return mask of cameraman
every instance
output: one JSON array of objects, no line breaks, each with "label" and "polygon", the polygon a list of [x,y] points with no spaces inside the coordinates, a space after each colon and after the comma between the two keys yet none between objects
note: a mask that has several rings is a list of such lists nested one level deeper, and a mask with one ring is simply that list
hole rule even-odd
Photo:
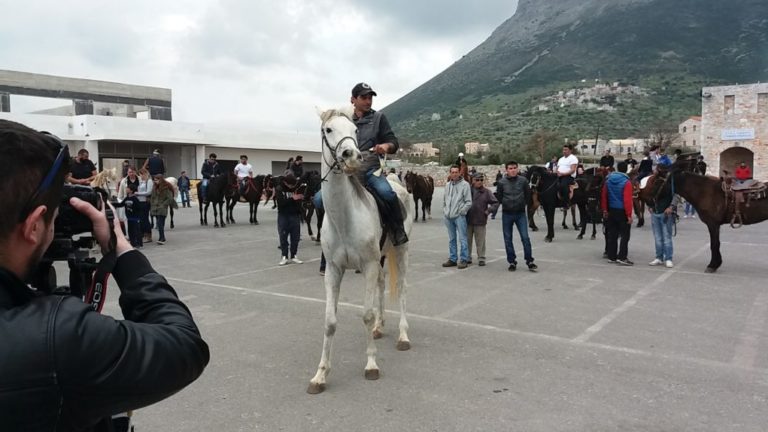
[{"label": "cameraman", "polygon": [[[117,225],[115,229],[117,261],[112,272],[121,290],[119,301],[125,321],[96,313],[77,297],[49,295],[29,288],[25,281],[31,278],[54,236],[54,225],[66,175],[70,167],[67,147],[54,137],[6,120],[0,120],[0,172],[4,173],[5,181],[0,183],[0,279],[0,426],[3,431],[40,431],[109,430],[105,419],[115,414],[146,406],[169,397],[196,379],[209,361],[209,352],[188,310],[165,279],[155,272],[145,257],[131,247]],[[105,254],[109,252],[110,232],[106,214],[86,202],[73,197],[71,205],[92,220],[94,236]]]}]

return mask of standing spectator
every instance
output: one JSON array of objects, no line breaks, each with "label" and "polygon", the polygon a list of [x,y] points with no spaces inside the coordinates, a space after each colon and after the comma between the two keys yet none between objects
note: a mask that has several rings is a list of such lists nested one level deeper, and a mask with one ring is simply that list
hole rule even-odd
[{"label": "standing spectator", "polygon": [[[121,174],[120,179],[118,183],[116,193],[118,196],[121,194],[120,189],[121,189],[122,181],[127,175],[128,170],[130,166],[130,161],[125,159],[122,163],[121,168]],[[123,192],[124,196],[127,192]]]},{"label": "standing spectator", "polygon": [[202,180],[200,192],[202,196],[197,199],[204,204],[207,203],[207,190],[209,182],[213,178],[223,174],[222,170],[216,159],[217,159],[217,155],[214,153],[210,153],[209,159],[204,162],[201,169]]},{"label": "standing spectator", "polygon": [[[652,220],[652,226],[655,243],[655,259],[648,264],[654,266],[663,264],[668,268],[673,268],[673,240],[672,235],[678,201],[677,195],[672,193],[667,196],[657,193],[653,205],[649,206]],[[664,162],[660,162],[658,167],[670,167]]]},{"label": "standing spectator", "polygon": [[559,188],[564,210],[570,209],[570,186],[574,184],[579,162],[578,158],[572,154],[573,146],[572,144],[567,144],[563,146],[563,155],[557,162],[557,173],[559,184]]},{"label": "standing spectator", "polygon": [[486,266],[486,227],[489,214],[497,210],[500,205],[490,190],[484,187],[484,175],[480,173],[474,176],[472,180],[472,205],[467,215],[468,257],[469,257],[468,264],[472,264],[472,250],[473,238],[477,247],[478,266]]},{"label": "standing spectator", "polygon": [[[446,267],[458,266],[459,270],[467,267],[467,261],[469,261],[467,235],[467,220],[466,216],[472,205],[472,198],[469,184],[462,178],[459,165],[453,165],[450,169],[449,182],[445,185],[443,207],[445,224],[448,230],[449,238],[449,259],[441,266]],[[460,256],[457,257],[457,236],[460,247]]]},{"label": "standing spectator", "polygon": [[688,200],[684,200],[684,218],[696,218],[696,210]]},{"label": "standing spectator", "polygon": [[516,271],[517,263],[513,242],[513,230],[516,224],[523,246],[525,260],[529,270],[534,271],[538,268],[534,261],[531,243],[528,233],[528,222],[526,208],[532,193],[527,179],[519,174],[519,167],[517,162],[509,161],[506,165],[507,175],[500,180],[495,194],[501,204],[502,212],[502,226],[509,271]]},{"label": "standing spectator", "polygon": [[701,175],[706,175],[707,165],[704,161],[704,157],[703,155],[699,155],[697,159],[699,159],[698,160],[694,168],[694,172]]},{"label": "standing spectator", "polygon": [[97,170],[95,165],[89,158],[89,152],[85,149],[78,150],[77,156],[71,165],[70,173],[68,180],[70,183],[75,184],[89,186],[91,182],[97,174]]},{"label": "standing spectator", "polygon": [[[129,166],[126,171],[126,176],[122,179],[118,185],[117,199],[120,201],[124,200],[127,196],[127,187],[133,185],[135,189],[134,195],[138,189],[141,181],[137,175],[135,167]],[[118,209],[118,217],[122,225],[126,223],[126,209]],[[137,217],[141,220],[141,213],[142,205],[140,202],[135,209]]]},{"label": "standing spectator", "polygon": [[127,230],[130,242],[131,245],[136,248],[142,248],[143,246],[141,227],[141,203],[136,195],[138,188],[136,184],[131,183],[125,186],[125,196],[115,207],[120,208],[124,208],[126,218]]},{"label": "standing spectator", "polygon": [[166,240],[164,228],[165,228],[165,221],[168,214],[168,209],[172,207],[174,209],[178,208],[175,198],[172,185],[165,180],[162,175],[157,175],[153,176],[154,186],[150,199],[151,209],[150,213],[155,218],[157,231],[159,235],[157,243],[159,245],[165,244]]},{"label": "standing spectator", "polygon": [[149,218],[150,210],[150,198],[152,194],[154,185],[150,178],[148,171],[143,168],[139,172],[139,183],[136,195],[141,203],[141,227],[143,235],[143,242],[146,243],[152,242],[152,226]]},{"label": "standing spectator", "polygon": [[180,194],[183,208],[184,207],[190,208],[190,199],[189,195],[191,182],[185,171],[181,171],[177,184]]},{"label": "standing spectator", "polygon": [[498,182],[503,178],[503,175],[500,169],[498,170],[497,171],[497,175],[496,173],[495,179],[494,186],[497,186]]},{"label": "standing spectator", "polygon": [[599,162],[599,167],[604,168],[613,169],[615,161],[614,157],[611,155],[611,151],[610,149],[606,149],[603,156],[601,158]]},{"label": "standing spectator", "polygon": [[[300,238],[300,222],[301,202],[303,199],[303,195],[297,192],[298,180],[292,173],[288,173],[284,177],[281,183],[276,186],[275,189],[278,211],[278,230],[280,242],[281,254],[281,259],[278,265],[285,265],[291,262],[298,264],[304,263],[297,257],[298,245]],[[289,236],[290,238],[290,251],[289,248]]]},{"label": "standing spectator", "polygon": [[557,168],[558,157],[557,156],[553,156],[549,163],[547,163],[547,166],[546,166],[549,171],[553,173],[556,172]]},{"label": "standing spectator", "polygon": [[402,169],[400,169],[397,174],[398,178],[401,183],[403,182],[403,174]]},{"label": "standing spectator", "polygon": [[[617,170],[607,176],[601,194],[601,203],[606,231],[606,250],[609,262],[630,266],[634,263],[628,259],[628,245],[632,220],[633,203],[632,198],[632,186],[626,171],[627,167],[626,162],[619,162]],[[621,241],[617,253],[617,244],[620,237]]]},{"label": "standing spectator", "polygon": [[632,153],[628,152],[627,157],[624,161],[628,166],[628,168],[630,171],[635,169],[639,162],[632,157]]},{"label": "standing spectator", "polygon": [[240,163],[237,164],[234,169],[234,173],[237,177],[239,188],[240,195],[244,194],[247,183],[247,179],[253,177],[253,172],[252,165],[248,163],[248,157],[245,155],[240,155]]},{"label": "standing spectator", "polygon": [[159,149],[155,149],[148,159],[144,162],[143,168],[148,170],[149,174],[153,177],[159,174],[160,175],[165,176],[166,170],[163,158],[161,158]]},{"label": "standing spectator", "polygon": [[748,167],[744,161],[743,161],[736,167],[735,171],[734,176],[739,183],[743,183],[747,180],[751,179],[752,177],[751,169]]}]

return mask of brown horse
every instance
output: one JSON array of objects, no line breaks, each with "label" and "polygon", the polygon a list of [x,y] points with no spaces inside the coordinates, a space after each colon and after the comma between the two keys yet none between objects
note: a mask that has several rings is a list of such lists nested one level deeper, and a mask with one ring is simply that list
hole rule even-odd
[{"label": "brown horse", "polygon": [[[732,223],[735,212],[733,199],[726,190],[723,179],[710,176],[705,176],[691,172],[695,160],[683,160],[675,163],[670,170],[666,180],[660,177],[650,179],[640,195],[647,203],[658,196],[675,192],[690,202],[699,214],[700,220],[707,225],[710,237],[711,260],[706,269],[706,273],[713,273],[722,265],[722,259],[720,248],[720,225]],[[768,219],[768,199],[764,198],[757,200],[752,200],[748,205],[738,204],[743,225],[755,224]],[[654,187],[653,182],[664,181],[663,185]]]},{"label": "brown horse", "polygon": [[249,220],[250,224],[256,225],[260,224],[257,219],[258,204],[260,203],[265,186],[270,181],[271,175],[259,175],[254,178],[247,178],[244,192],[241,194],[237,178],[233,177],[229,184],[225,194],[226,202],[226,221],[232,224],[236,224],[233,215],[233,210],[235,206],[242,198],[249,203]]},{"label": "brown horse", "polygon": [[413,195],[416,209],[416,213],[414,221],[418,221],[418,206],[419,200],[421,200],[422,206],[422,221],[426,223],[426,214],[428,213],[431,220],[431,204],[434,191],[434,179],[430,176],[423,176],[410,171],[408,171],[404,178],[407,190]]},{"label": "brown horse", "polygon": [[640,183],[638,170],[634,169],[628,173],[633,189],[633,210],[636,216],[638,221],[636,227],[639,228],[644,226],[644,216],[646,208],[646,203],[640,196]]}]

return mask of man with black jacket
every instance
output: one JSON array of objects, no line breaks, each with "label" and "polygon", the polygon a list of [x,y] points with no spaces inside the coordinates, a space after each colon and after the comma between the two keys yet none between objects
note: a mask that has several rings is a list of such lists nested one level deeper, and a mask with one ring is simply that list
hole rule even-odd
[{"label": "man with black jacket", "polygon": [[525,261],[530,271],[536,271],[538,267],[534,262],[531,243],[528,233],[528,222],[526,208],[532,193],[527,179],[519,174],[518,163],[514,161],[506,162],[506,176],[499,180],[496,191],[496,197],[501,204],[502,212],[502,226],[509,271],[516,271],[517,263],[513,242],[513,230],[516,225],[523,244]]},{"label": "man with black jacket", "polygon": [[211,153],[208,160],[203,163],[201,170],[202,179],[200,192],[202,196],[197,198],[205,204],[207,201],[207,189],[211,179],[223,174],[223,172],[217,161],[217,156],[215,153]]},{"label": "man with black jacket", "polygon": [[143,255],[133,249],[116,225],[114,249],[110,248],[110,232],[105,212],[73,197],[69,203],[92,221],[94,235],[105,255],[113,251],[117,258],[112,273],[121,290],[120,304],[125,321],[99,314],[76,297],[52,295],[30,288],[25,281],[30,280],[53,238],[55,221],[62,195],[65,174],[70,170],[67,146],[51,135],[37,132],[17,123],[0,120],[0,168],[7,176],[0,186],[0,304],[0,428],[4,431],[37,431],[110,430],[109,416],[143,407],[169,397],[196,379],[209,361],[209,352],[188,310],[165,279],[155,271]]},{"label": "man with black jacket", "polygon": [[289,172],[275,188],[275,192],[278,211],[277,223],[281,252],[281,258],[279,265],[287,265],[289,262],[299,264],[304,263],[297,257],[298,245],[300,240],[301,204],[304,196],[297,191],[298,182],[295,176]]}]

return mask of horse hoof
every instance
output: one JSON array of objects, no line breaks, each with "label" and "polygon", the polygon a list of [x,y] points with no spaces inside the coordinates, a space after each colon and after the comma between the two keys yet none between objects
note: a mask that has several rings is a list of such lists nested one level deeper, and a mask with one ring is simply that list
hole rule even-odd
[{"label": "horse hoof", "polygon": [[365,370],[365,379],[370,380],[378,380],[379,378],[379,370],[377,369],[373,369],[369,370]]},{"label": "horse hoof", "polygon": [[310,394],[317,394],[322,393],[325,389],[325,384],[322,384],[310,383],[307,389],[307,393]]},{"label": "horse hoof", "polygon": [[593,234],[590,238],[591,240],[595,240],[596,238],[595,234],[594,236]]},{"label": "horse hoof", "polygon": [[707,267],[705,271],[705,273],[715,273],[717,269],[711,267]]},{"label": "horse hoof", "polygon": [[374,339],[380,339],[383,337],[383,333],[379,330],[377,329],[372,332],[372,334]]},{"label": "horse hoof", "polygon": [[581,240],[583,239],[583,235],[579,235],[578,234],[577,239]]},{"label": "horse hoof", "polygon": [[548,243],[551,243],[552,242],[552,238],[548,237],[545,237],[544,241]]},{"label": "horse hoof", "polygon": [[562,228],[566,230],[570,228],[569,227],[565,225],[563,225]]},{"label": "horse hoof", "polygon": [[399,351],[408,351],[411,347],[410,342],[408,341],[398,341],[396,348]]},{"label": "horse hoof", "polygon": [[533,227],[530,229],[534,232],[537,232],[539,229],[537,227]]},{"label": "horse hoof", "polygon": [[220,227],[221,226],[217,223],[213,226],[216,228]]}]

